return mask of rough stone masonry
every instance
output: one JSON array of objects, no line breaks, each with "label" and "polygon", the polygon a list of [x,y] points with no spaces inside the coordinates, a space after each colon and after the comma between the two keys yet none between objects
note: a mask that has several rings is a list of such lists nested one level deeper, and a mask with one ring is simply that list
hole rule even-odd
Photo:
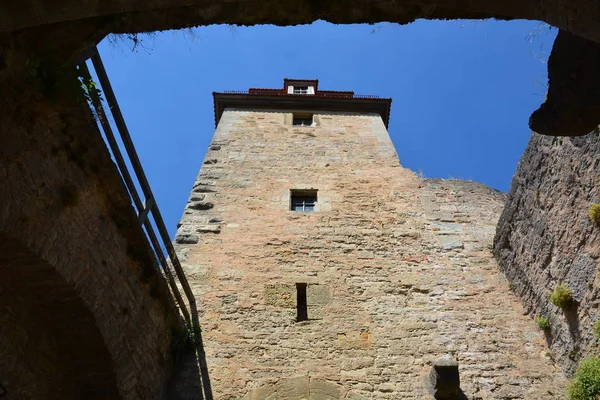
[{"label": "rough stone masonry", "polygon": [[[532,133],[528,146],[519,163],[511,185],[506,205],[499,221],[495,242],[494,252],[501,268],[511,282],[511,287],[530,313],[548,318],[550,324],[547,335],[553,354],[567,373],[574,373],[580,359],[594,352],[598,344],[593,328],[599,319],[600,289],[598,278],[598,265],[600,237],[599,226],[588,219],[588,211],[592,205],[600,201],[599,182],[600,149],[597,131],[579,138],[551,138]],[[565,285],[573,294],[575,305],[565,311],[550,302],[550,293],[560,284]]]},{"label": "rough stone masonry", "polygon": [[[224,110],[182,218],[175,241],[188,278],[197,298],[212,389],[216,399],[405,399],[428,398],[425,381],[435,360],[447,354],[458,360],[462,392],[470,399],[547,399],[564,397],[565,379],[552,358],[543,336],[523,309],[492,257],[490,243],[506,196],[483,185],[466,181],[421,179],[409,170],[402,168],[381,117],[376,114],[314,112],[318,126],[295,126],[289,123],[292,111]],[[315,212],[290,211],[290,190],[310,190],[318,194]],[[178,395],[182,400],[199,398],[184,382],[180,382]],[[309,320],[297,322],[299,309],[305,306]],[[305,284],[306,304],[301,299],[298,284]]]}]

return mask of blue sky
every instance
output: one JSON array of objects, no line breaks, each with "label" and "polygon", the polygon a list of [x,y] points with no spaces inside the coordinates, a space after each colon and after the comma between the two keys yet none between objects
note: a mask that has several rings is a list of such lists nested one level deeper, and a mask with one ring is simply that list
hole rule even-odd
[{"label": "blue sky", "polygon": [[486,21],[420,21],[404,26],[394,24],[364,25],[334,25],[323,22],[293,27],[258,26],[254,27],[208,26],[185,31],[155,33],[146,38],[133,52],[129,41],[102,42],[99,48],[126,121],[169,231],[173,235],[214,130],[212,91],[244,90],[250,87],[280,88],[283,78],[318,79],[321,89],[346,90],[392,98],[389,132],[403,166],[429,177],[472,179],[506,192],[518,161],[529,139],[528,118],[543,100],[546,81],[546,66],[540,59],[548,56],[556,32],[541,28],[537,21]]}]

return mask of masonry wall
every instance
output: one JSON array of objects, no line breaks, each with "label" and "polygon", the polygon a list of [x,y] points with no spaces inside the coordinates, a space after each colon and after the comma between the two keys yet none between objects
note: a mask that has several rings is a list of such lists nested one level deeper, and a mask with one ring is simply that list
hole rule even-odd
[{"label": "masonry wall", "polygon": [[173,362],[172,346],[184,332],[183,325],[159,271],[155,264],[128,195],[82,95],[71,86],[53,88],[53,97],[42,90],[44,74],[34,76],[23,68],[29,56],[15,49],[5,53],[8,62],[0,72],[0,93],[20,94],[22,101],[0,96],[0,382],[7,392],[6,399],[157,399],[164,395]]},{"label": "masonry wall", "polygon": [[[219,399],[411,399],[425,395],[424,378],[436,358],[449,353],[459,360],[463,391],[471,398],[562,398],[564,381],[545,344],[544,337],[525,313],[496,266],[490,251],[496,222],[505,196],[474,182],[423,180],[401,166],[380,116],[331,113],[316,114],[320,127],[299,127],[286,124],[290,115],[283,112],[228,110],[224,112],[183,215],[175,242],[198,302],[213,395]],[[289,211],[290,189],[318,189],[318,206],[315,212],[301,213]],[[296,283],[307,283],[308,321],[296,322]],[[180,389],[181,399],[198,399],[197,393]]]},{"label": "masonry wall", "polygon": [[[575,138],[559,138],[547,137],[532,133],[528,146],[520,161],[512,182],[507,202],[499,222],[495,242],[494,252],[514,291],[521,299],[530,314],[549,318],[550,326],[546,333],[553,352],[566,372],[573,373],[580,359],[596,352],[597,344],[594,327],[600,317],[598,306],[600,302],[600,290],[598,282],[598,265],[600,238],[598,224],[589,220],[588,211],[593,204],[600,201],[599,180],[600,150],[597,131],[584,136]],[[564,284],[572,292],[575,303],[563,310],[551,303],[550,294],[558,284]]]}]

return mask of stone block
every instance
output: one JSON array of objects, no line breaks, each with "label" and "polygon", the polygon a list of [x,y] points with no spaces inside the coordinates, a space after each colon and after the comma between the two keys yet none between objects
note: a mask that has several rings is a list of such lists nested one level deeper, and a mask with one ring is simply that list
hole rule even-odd
[{"label": "stone block", "polygon": [[359,392],[354,390],[350,390],[347,395],[346,398],[348,400],[367,400],[371,397],[368,397]]},{"label": "stone block", "polygon": [[182,267],[188,279],[196,281],[204,281],[208,279],[210,275],[209,273],[210,267],[204,265],[194,264],[187,264],[183,263]]},{"label": "stone block", "polygon": [[214,207],[214,204],[210,202],[200,201],[192,201],[188,204],[188,208],[196,210],[208,210]]},{"label": "stone block", "polygon": [[220,225],[200,225],[196,230],[197,232],[202,233],[220,233],[221,229]]},{"label": "stone block", "polygon": [[196,244],[198,243],[200,239],[199,235],[190,233],[186,233],[182,232],[177,234],[175,238],[175,242],[179,244]]},{"label": "stone block", "polygon": [[275,389],[274,385],[266,385],[264,386],[252,391],[248,395],[244,397],[244,400],[272,400],[276,397]]},{"label": "stone block", "polygon": [[202,193],[198,193],[192,192],[192,193],[189,200],[192,201],[201,201],[205,200],[206,195]]},{"label": "stone block", "polygon": [[265,303],[266,305],[290,308],[296,308],[296,289],[295,285],[291,284],[271,284],[269,285],[265,285]]},{"label": "stone block", "polygon": [[452,235],[453,236],[448,235],[438,236],[438,239],[441,247],[445,250],[460,249],[464,248],[464,245],[462,241],[459,237]]},{"label": "stone block", "polygon": [[325,310],[321,307],[323,306],[308,306],[308,319],[311,320],[323,319],[325,315]]},{"label": "stone block", "polygon": [[462,228],[461,224],[450,222],[445,222],[431,221],[431,225],[436,233],[442,235],[459,234],[463,232],[463,228]]},{"label": "stone block", "polygon": [[312,379],[310,382],[310,389],[309,400],[338,400],[340,397],[341,386],[338,384],[324,380],[316,379]]},{"label": "stone block", "polygon": [[310,395],[310,381],[308,376],[300,376],[302,377],[297,377],[282,379],[275,384],[276,396],[273,397],[273,400],[308,400]]},{"label": "stone block", "polygon": [[311,284],[307,284],[307,305],[310,306],[325,305],[329,303],[331,299],[330,293],[329,286],[325,285]]}]

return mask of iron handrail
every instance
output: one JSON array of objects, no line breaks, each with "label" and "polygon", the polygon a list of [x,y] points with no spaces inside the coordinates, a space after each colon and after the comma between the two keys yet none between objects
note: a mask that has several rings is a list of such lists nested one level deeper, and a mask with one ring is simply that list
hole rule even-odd
[{"label": "iron handrail", "polygon": [[[91,100],[114,157],[120,173],[137,209],[139,222],[145,227],[150,243],[160,264],[178,306],[187,324],[195,331],[199,330],[199,324],[195,298],[187,280],[171,241],[162,217],[134,146],[99,53],[95,47],[91,55],[91,60],[114,121],[132,167],[145,199],[143,203],[133,181],[105,113],[101,100],[95,96],[91,96]],[[189,306],[189,311],[186,306],[180,293],[169,265],[169,260],[182,287]],[[158,233],[166,251],[168,259],[165,255],[148,216],[153,217]],[[89,73],[84,62],[81,66]]]}]

